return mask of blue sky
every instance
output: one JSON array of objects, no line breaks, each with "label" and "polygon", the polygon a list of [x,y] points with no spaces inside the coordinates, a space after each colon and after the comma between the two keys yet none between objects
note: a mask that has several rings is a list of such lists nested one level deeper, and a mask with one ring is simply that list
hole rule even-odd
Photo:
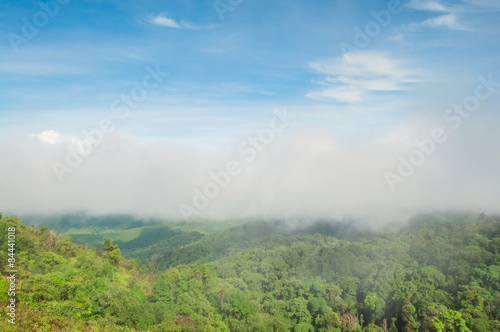
[{"label": "blue sky", "polygon": [[220,17],[212,1],[62,1],[56,14],[15,52],[8,34],[21,36],[25,18],[32,23],[34,15],[42,10],[37,1],[2,1],[0,28],[3,37],[0,46],[0,84],[2,91],[0,102],[0,136],[16,133],[32,134],[51,129],[66,134],[77,134],[96,125],[99,119],[114,116],[110,111],[111,102],[122,94],[127,94],[146,75],[145,66],[158,66],[170,75],[131,114],[130,118],[118,124],[118,129],[141,137],[192,138],[196,136],[216,142],[237,138],[239,133],[268,120],[272,107],[287,107],[300,116],[297,125],[326,127],[340,135],[357,135],[388,129],[423,107],[418,101],[431,98],[436,89],[442,89],[441,97],[444,104],[452,102],[455,95],[474,85],[478,74],[498,73],[499,58],[500,4],[492,0],[442,1],[401,1],[402,12],[391,16],[387,25],[371,39],[368,45],[358,49],[357,62],[349,63],[342,59],[341,43],[355,45],[356,27],[364,30],[374,19],[370,11],[388,10],[388,1],[248,1],[232,2],[235,6]]}]

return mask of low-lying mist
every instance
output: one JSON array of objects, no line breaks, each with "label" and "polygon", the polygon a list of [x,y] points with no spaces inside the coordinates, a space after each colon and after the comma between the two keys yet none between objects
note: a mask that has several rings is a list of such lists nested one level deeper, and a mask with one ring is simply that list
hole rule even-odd
[{"label": "low-lying mist", "polygon": [[[498,181],[500,132],[497,127],[498,115],[467,120],[458,131],[443,126],[442,120],[425,121],[414,118],[386,132],[359,139],[342,139],[321,128],[296,128],[283,133],[271,140],[259,141],[253,146],[245,135],[228,149],[212,152],[172,143],[167,140],[152,142],[117,131],[104,135],[102,142],[89,148],[82,139],[49,131],[35,135],[11,137],[0,140],[0,210],[12,214],[70,213],[76,211],[100,214],[122,213],[173,220],[219,220],[252,218],[290,220],[354,220],[375,228],[403,222],[419,213],[456,210],[490,214],[499,212],[500,187]],[[80,161],[68,166],[68,154],[81,153]],[[433,138],[435,128],[441,128],[440,141]],[[258,137],[257,132],[249,135]]]}]

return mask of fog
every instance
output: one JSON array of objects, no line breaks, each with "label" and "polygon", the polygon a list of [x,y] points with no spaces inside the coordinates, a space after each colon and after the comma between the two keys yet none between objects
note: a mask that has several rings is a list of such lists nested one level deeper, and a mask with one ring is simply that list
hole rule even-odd
[{"label": "fog", "polygon": [[[337,137],[325,128],[299,126],[279,134],[249,154],[248,136],[258,136],[259,130],[236,137],[230,146],[215,152],[171,142],[167,139],[151,141],[116,130],[103,136],[102,143],[94,145],[90,152],[82,147],[83,137],[73,137],[48,130],[40,134],[7,137],[0,140],[0,211],[11,214],[66,213],[84,211],[92,214],[125,213],[176,220],[218,220],[252,218],[359,220],[377,227],[404,221],[418,213],[454,210],[490,213],[499,213],[500,187],[498,183],[500,132],[497,127],[499,116],[491,111],[483,110],[466,119],[456,131],[440,117],[411,117],[389,130],[358,139]],[[425,145],[437,127],[442,129],[447,140],[427,146],[424,161],[411,172],[403,167],[404,177],[399,174],[402,160],[408,160],[411,153],[419,149],[417,140]],[[58,175],[54,165],[66,165],[68,151],[83,153],[80,165]],[[232,159],[235,172],[232,176],[226,168]],[[242,153],[241,144],[246,144],[246,154]],[[388,172],[392,172],[392,184],[388,180]]]}]

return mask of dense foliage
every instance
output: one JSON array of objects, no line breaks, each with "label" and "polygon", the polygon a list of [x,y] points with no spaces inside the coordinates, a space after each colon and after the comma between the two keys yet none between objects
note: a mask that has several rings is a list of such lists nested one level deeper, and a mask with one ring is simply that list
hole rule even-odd
[{"label": "dense foliage", "polygon": [[[98,247],[90,249],[72,243],[69,237],[61,238],[46,227],[28,227],[15,217],[2,217],[0,227],[3,271],[7,266],[7,227],[16,227],[17,305],[15,330],[3,315],[0,325],[1,331],[111,331],[118,330],[181,331],[488,331],[500,331],[500,221],[452,222],[423,217],[396,233],[373,234],[361,233],[349,225],[330,225],[322,223],[303,228],[291,228],[280,222],[255,222],[204,232],[196,225],[169,225],[164,239],[145,243],[133,238],[126,255],[138,260],[125,260],[120,250],[125,241],[118,246],[109,237]],[[0,284],[0,303],[6,312],[8,282],[4,272]],[[147,225],[138,227],[161,228],[157,224]]]}]

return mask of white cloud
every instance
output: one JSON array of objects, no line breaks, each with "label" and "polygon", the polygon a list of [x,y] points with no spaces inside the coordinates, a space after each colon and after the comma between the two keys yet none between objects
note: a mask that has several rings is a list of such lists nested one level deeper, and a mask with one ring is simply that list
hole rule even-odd
[{"label": "white cloud", "polygon": [[413,0],[406,4],[406,7],[411,9],[427,11],[442,12],[451,12],[451,10],[443,5],[438,2],[440,1],[422,0]]},{"label": "white cloud", "polygon": [[320,99],[329,98],[337,100],[341,102],[349,103],[353,104],[362,102],[362,101],[366,100],[367,96],[366,92],[362,89],[356,86],[348,86],[330,87],[319,91],[313,92],[308,93],[306,96],[313,99]]},{"label": "white cloud", "polygon": [[453,14],[446,14],[448,15],[443,15],[433,18],[431,18],[421,23],[422,26],[433,27],[445,27],[450,29],[459,30],[470,30],[470,28],[465,27],[465,26],[458,22],[458,18],[457,15]]},{"label": "white cloud", "polygon": [[61,136],[62,135],[57,132],[53,130],[46,130],[39,134],[33,135],[36,136],[40,141],[45,142],[51,144],[57,144],[60,140]]},{"label": "white cloud", "polygon": [[342,102],[353,103],[360,103],[369,99],[370,93],[377,92],[388,92],[403,91],[408,89],[408,84],[419,81],[413,71],[406,68],[405,64],[399,61],[392,59],[383,53],[372,51],[360,51],[362,52],[349,53],[340,58],[336,58],[324,61],[317,61],[310,64],[310,68],[320,74],[329,75],[320,84],[329,86],[318,91],[314,91],[307,94],[307,97],[316,99],[321,98],[331,98]]},{"label": "white cloud", "polygon": [[463,3],[456,4],[452,7],[447,7],[436,1],[412,0],[405,7],[416,10],[436,12],[442,13],[442,15],[428,19],[422,22],[414,22],[405,26],[408,28],[413,29],[423,27],[441,28],[443,27],[455,30],[473,31],[473,29],[464,25],[460,20],[462,16],[465,16],[474,13],[480,13],[487,9],[488,10],[500,9],[500,3],[496,0],[464,0]]},{"label": "white cloud", "polygon": [[156,25],[173,28],[181,28],[181,27],[176,21],[161,14],[160,15],[154,16],[149,18],[149,22]]},{"label": "white cloud", "polygon": [[147,17],[144,21],[154,25],[172,28],[189,30],[193,30],[212,29],[218,26],[213,24],[205,26],[199,26],[188,22],[184,20],[178,22],[175,20],[166,16],[164,13],[157,15],[151,15]]}]

